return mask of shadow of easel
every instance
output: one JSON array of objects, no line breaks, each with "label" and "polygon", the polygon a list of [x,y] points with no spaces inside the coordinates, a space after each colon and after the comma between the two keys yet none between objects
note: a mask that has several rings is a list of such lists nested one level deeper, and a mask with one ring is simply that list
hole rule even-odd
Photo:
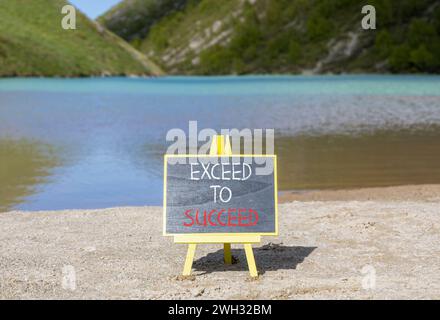
[{"label": "shadow of easel", "polygon": [[[289,269],[293,270],[307,258],[317,247],[293,246],[285,246],[281,244],[273,244],[271,243],[260,247],[254,248],[257,254],[258,269],[260,274],[264,274],[267,271],[287,270]],[[226,266],[218,263],[223,257],[223,250],[218,250],[198,259],[194,263],[194,270],[203,272],[201,274],[207,274],[215,272],[232,271],[243,271],[247,270],[246,264],[242,263],[245,257],[242,250],[238,249],[232,249],[231,252],[236,262],[231,266]]]}]

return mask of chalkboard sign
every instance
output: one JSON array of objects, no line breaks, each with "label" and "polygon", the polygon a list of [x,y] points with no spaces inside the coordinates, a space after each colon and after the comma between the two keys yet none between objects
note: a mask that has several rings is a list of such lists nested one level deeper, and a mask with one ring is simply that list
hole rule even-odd
[{"label": "chalkboard sign", "polygon": [[276,155],[218,156],[202,156],[188,155],[184,156],[166,155],[164,167],[164,235],[189,234],[242,234],[277,235],[278,231],[277,222],[277,198]]}]

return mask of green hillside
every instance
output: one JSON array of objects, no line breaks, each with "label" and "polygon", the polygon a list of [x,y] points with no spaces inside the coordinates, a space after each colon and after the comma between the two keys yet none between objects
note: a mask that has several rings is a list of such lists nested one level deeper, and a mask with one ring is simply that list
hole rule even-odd
[{"label": "green hillside", "polygon": [[98,22],[108,27],[109,29],[118,31],[118,35],[129,41],[144,38],[150,30],[151,26],[158,22],[164,17],[174,12],[184,9],[189,0],[134,0],[130,1],[124,1],[112,8],[103,16],[98,18]]},{"label": "green hillside", "polygon": [[[236,74],[259,73],[328,73],[353,72],[436,73],[440,72],[440,2],[436,0],[224,0],[199,0],[187,1],[177,9],[171,10],[155,5],[155,18],[151,19],[144,13],[143,18],[137,20],[137,30],[141,30],[141,22],[147,27],[141,32],[130,33],[130,25],[138,11],[126,9],[140,7],[145,3],[161,3],[161,0],[126,0],[101,19],[109,29],[134,43],[140,50],[170,73],[179,74]],[[377,30],[363,30],[361,26],[361,7],[366,4],[375,5],[377,12]],[[118,17],[117,25],[112,17]]]},{"label": "green hillside", "polygon": [[161,72],[159,68],[121,39],[96,23],[91,21],[78,11],[77,16],[77,30],[64,30],[61,26],[62,15],[61,8],[68,3],[63,0],[29,0],[25,1],[9,0],[0,0],[0,76],[80,76],[103,75],[126,75],[131,74],[138,75],[157,74]]}]

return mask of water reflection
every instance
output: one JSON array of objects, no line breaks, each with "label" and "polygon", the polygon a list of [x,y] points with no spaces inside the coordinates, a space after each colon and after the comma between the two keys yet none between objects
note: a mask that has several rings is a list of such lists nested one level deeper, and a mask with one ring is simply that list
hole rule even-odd
[{"label": "water reflection", "polygon": [[19,203],[25,198],[37,192],[40,185],[47,183],[50,179],[52,169],[60,164],[60,159],[57,154],[56,149],[49,145],[35,141],[24,140],[0,139],[0,212],[9,210]]},{"label": "water reflection", "polygon": [[440,128],[433,128],[428,130],[384,130],[362,135],[333,135],[311,136],[281,137],[276,140],[276,146],[279,162],[279,179],[280,189],[311,189],[367,187],[400,185],[409,184],[440,183]]}]

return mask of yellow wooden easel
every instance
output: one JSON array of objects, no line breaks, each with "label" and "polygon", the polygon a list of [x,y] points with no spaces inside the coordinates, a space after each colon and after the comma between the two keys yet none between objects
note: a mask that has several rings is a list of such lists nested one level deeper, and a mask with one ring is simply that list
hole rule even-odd
[{"label": "yellow wooden easel", "polygon": [[[258,277],[258,274],[254,257],[252,246],[253,243],[261,243],[261,235],[259,234],[187,234],[189,235],[181,234],[179,235],[174,235],[174,242],[188,244],[188,249],[183,271],[183,276],[188,276],[191,274],[192,266],[197,244],[219,244],[223,243],[224,249],[224,260],[225,264],[232,264],[231,245],[233,243],[243,244],[245,251],[250,274],[252,278]],[[210,155],[232,155],[231,144],[230,146],[229,136],[220,136],[214,136],[211,144]]]}]

